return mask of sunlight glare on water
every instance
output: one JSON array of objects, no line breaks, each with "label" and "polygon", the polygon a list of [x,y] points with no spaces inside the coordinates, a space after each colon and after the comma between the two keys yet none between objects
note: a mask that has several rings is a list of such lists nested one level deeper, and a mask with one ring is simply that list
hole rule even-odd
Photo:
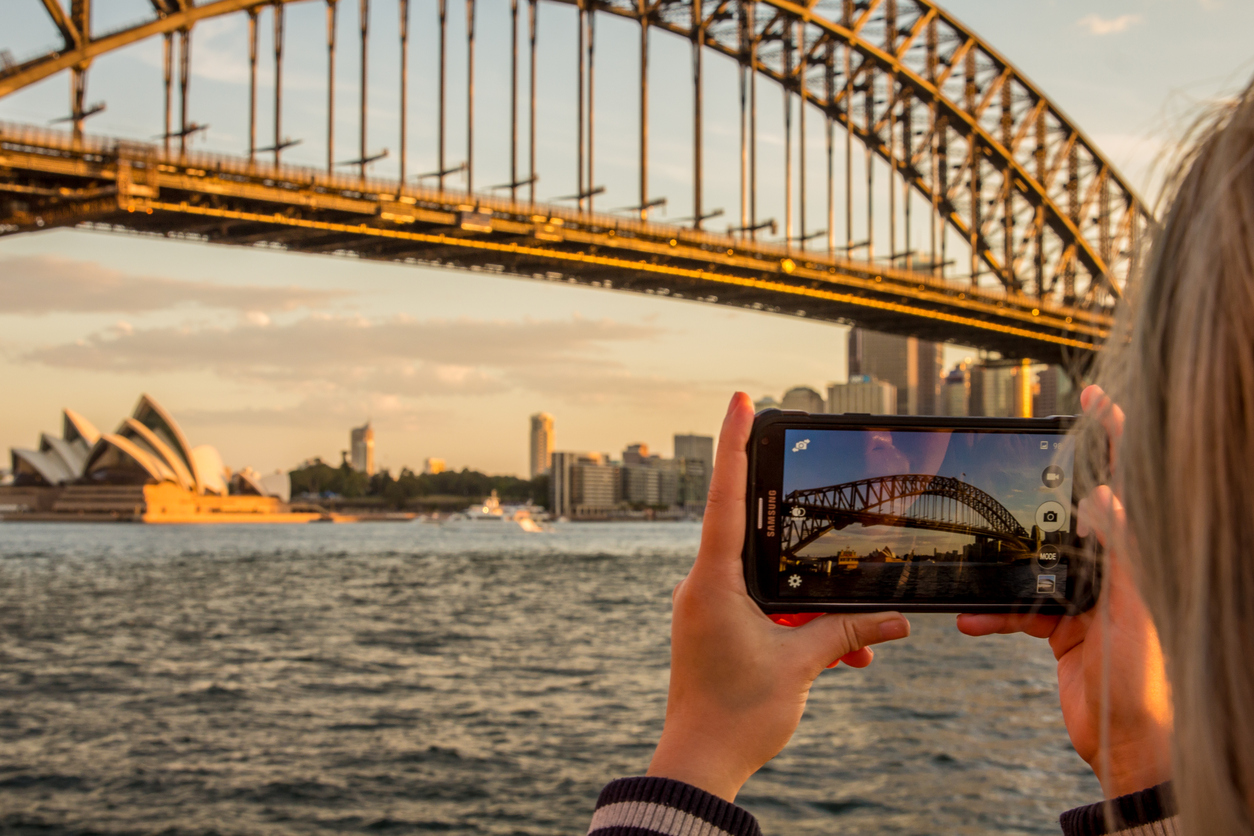
[{"label": "sunlight glare on water", "polygon": [[[599,788],[614,777],[643,773],[662,725],[667,678],[670,593],[696,552],[700,527],[690,523],[590,523],[558,525],[550,535],[457,530],[415,523],[289,526],[0,525],[0,830],[18,833],[314,834],[327,833],[573,834],[585,831]],[[1100,788],[1068,744],[1057,703],[1052,657],[1046,644],[1019,636],[972,640],[957,635],[951,616],[914,616],[910,640],[881,648],[869,670],[834,669],[821,676],[793,744],[747,785],[738,801],[759,816],[766,833],[1056,833],[1061,810],[1100,798]]]}]

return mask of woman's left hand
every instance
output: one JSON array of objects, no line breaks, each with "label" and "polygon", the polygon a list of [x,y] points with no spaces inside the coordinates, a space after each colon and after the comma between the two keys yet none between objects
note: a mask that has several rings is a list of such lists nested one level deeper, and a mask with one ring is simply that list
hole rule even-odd
[{"label": "woman's left hand", "polygon": [[753,421],[753,408],[747,395],[738,392],[731,401],[720,435],[698,556],[690,573],[673,591],[671,678],[664,731],[647,773],[686,782],[732,802],[745,781],[785,747],[798,725],[814,679],[838,659],[859,668],[871,663],[871,645],[909,635],[909,623],[898,613],[828,614],[796,628],[778,625],[766,616],[746,593],[741,557],[746,527],[747,444]]}]

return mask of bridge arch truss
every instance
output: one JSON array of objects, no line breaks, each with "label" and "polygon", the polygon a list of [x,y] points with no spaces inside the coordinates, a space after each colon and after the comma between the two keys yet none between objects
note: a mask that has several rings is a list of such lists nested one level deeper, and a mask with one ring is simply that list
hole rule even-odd
[{"label": "bridge arch truss", "polygon": [[791,556],[832,530],[840,530],[851,524],[897,526],[963,534],[1000,541],[1015,551],[1024,552],[1032,537],[1007,508],[986,492],[960,479],[922,474],[901,474],[867,479],[812,489],[793,491],[785,497],[782,510],[786,518],[782,540],[784,552]]},{"label": "bridge arch truss", "polygon": [[[560,255],[614,252],[623,239],[650,243],[622,260],[587,270],[560,259],[562,270],[537,271],[544,257],[504,272],[549,276],[848,322],[1051,360],[1085,353],[1104,339],[1152,217],[1133,190],[1078,127],[1002,55],[930,0],[508,0],[513,30],[509,205],[488,194],[445,190],[445,175],[453,171],[445,141],[445,64],[441,58],[437,188],[442,218],[461,218],[455,207],[468,204],[515,224],[507,240]],[[49,142],[54,158],[83,147],[87,73],[93,59],[153,36],[165,38],[165,147],[143,152],[156,166],[176,169],[188,157],[187,138],[200,128],[189,116],[190,34],[210,18],[242,13],[250,18],[252,85],[248,169],[259,182],[311,183],[311,175],[282,166],[281,85],[276,85],[273,145],[261,150],[256,139],[256,31],[260,12],[272,8],[276,35],[275,72],[281,75],[284,8],[303,0],[152,0],[153,18],[114,32],[93,34],[89,0],[40,0],[63,38],[63,47],[24,61],[0,60],[0,98],[61,71],[70,72],[72,143]],[[521,130],[535,147],[535,89],[519,94],[520,68],[535,62],[537,14],[543,5],[561,2],[579,10],[578,186],[574,213],[535,203],[535,157],[519,158]],[[641,87],[639,193],[635,228],[595,212],[594,18],[607,13],[639,23]],[[692,225],[649,224],[648,54],[654,29],[691,42],[693,98]],[[724,236],[709,232],[704,195],[704,59],[710,51],[729,57],[740,66],[740,215]],[[337,227],[312,245],[316,251],[357,252],[338,227],[355,225],[307,194],[294,214],[291,201],[218,194],[211,200],[193,190],[178,195],[182,207],[213,203],[222,241],[302,247],[289,222],[297,216]],[[77,210],[91,201],[66,201],[63,195],[118,187],[117,165],[73,189],[47,172],[23,171],[19,162],[0,189],[21,205],[0,230],[19,233],[47,225],[120,220]],[[757,106],[761,82],[776,83],[786,95],[784,241],[760,240]],[[401,181],[389,188],[370,180],[366,106],[367,0],[358,0],[363,64],[357,189],[378,219],[397,215],[386,207],[422,205],[405,182],[406,63],[401,64]],[[466,179],[473,186],[474,0],[464,0],[469,38]],[[825,123],[826,159],[817,166],[806,160],[806,114]],[[206,224],[182,223],[161,206],[145,231],[202,234]],[[676,265],[668,283],[633,280],[632,257],[642,265]],[[329,74],[334,77],[337,9],[349,0],[323,0],[328,10]],[[536,230],[554,222],[585,237],[550,247]],[[413,248],[387,248],[371,238],[358,255],[413,260]],[[826,219],[809,224],[806,189],[826,191]],[[865,207],[854,206],[854,140],[861,149]],[[406,56],[411,0],[398,0],[402,56]],[[328,170],[333,168],[334,85],[328,84]],[[26,130],[20,140],[0,136],[0,150],[40,146]],[[451,0],[436,0],[442,54]],[[477,230],[433,220],[434,229],[464,239]],[[419,261],[466,267],[475,259],[437,256]],[[154,208],[122,195],[116,209]],[[265,215],[285,218],[267,239]],[[439,250],[469,256],[461,239]],[[851,138],[837,156],[836,130]],[[257,159],[264,150],[274,155],[271,169]],[[501,263],[499,248],[478,262]]]}]

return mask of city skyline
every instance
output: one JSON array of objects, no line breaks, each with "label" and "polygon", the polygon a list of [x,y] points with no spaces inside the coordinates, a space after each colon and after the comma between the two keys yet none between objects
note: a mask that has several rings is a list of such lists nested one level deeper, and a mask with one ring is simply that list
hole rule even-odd
[{"label": "city skyline", "polygon": [[[338,462],[345,430],[370,414],[378,442],[378,467],[398,468],[434,455],[485,472],[526,474],[529,465],[521,427],[527,416],[545,408],[565,422],[559,448],[616,450],[641,439],[669,439],[677,426],[713,436],[733,388],[758,396],[801,383],[817,387],[844,378],[847,328],[767,315],[461,272],[452,272],[80,231],[57,231],[0,240],[0,373],[21,397],[0,406],[0,440],[12,445],[34,436],[71,401],[93,420],[105,421],[128,408],[126,392],[148,389],[179,414],[190,431],[218,446],[229,462],[251,462],[264,472],[316,455]],[[1182,112],[1238,85],[1250,72],[1239,33],[1254,28],[1254,9],[1232,2],[1197,3],[1198,13],[1182,20],[1166,4],[1143,8],[1121,29],[1085,24],[1127,14],[1127,2],[1052,3],[1014,10],[990,0],[954,0],[944,5],[1003,52],[1063,107],[1148,199],[1154,195],[1151,161],[1175,139]],[[1,103],[0,119],[39,124],[65,114],[63,76]],[[196,79],[196,101],[219,111],[245,100],[244,55],[224,50],[218,79]],[[106,134],[130,135],[157,110],[157,88],[133,103],[116,100],[88,128]],[[155,43],[100,63],[100,73],[150,75]],[[55,38],[39,8],[18,11],[12,24],[31,45]],[[657,67],[686,74],[686,50],[659,39]],[[713,103],[709,118],[710,143],[734,142],[735,127]],[[597,151],[604,165],[631,152],[603,130]],[[658,193],[687,194],[686,186],[660,166]],[[1169,71],[1157,57],[1167,50],[1177,57]],[[969,351],[949,348],[944,368]],[[220,130],[215,141],[240,143]],[[809,137],[817,155],[823,138]],[[289,161],[307,162],[296,148]],[[682,142],[666,152],[688,153]],[[212,38],[196,48],[216,49]]]}]

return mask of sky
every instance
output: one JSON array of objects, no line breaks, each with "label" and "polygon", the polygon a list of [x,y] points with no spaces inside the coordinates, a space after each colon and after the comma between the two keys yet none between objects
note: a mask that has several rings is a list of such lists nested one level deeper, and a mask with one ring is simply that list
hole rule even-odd
[{"label": "sky", "polygon": [[[844,327],[695,303],[488,275],[78,230],[55,230],[0,239],[0,446],[37,446],[40,431],[58,431],[60,408],[72,407],[106,430],[114,428],[146,391],[172,411],[194,444],[214,444],[232,468],[287,469],[314,455],[337,462],[353,426],[372,421],[380,466],[420,468],[425,456],[492,473],[526,473],[528,415],[543,410],[555,415],[557,449],[617,452],[637,441],[670,456],[674,433],[716,434],[730,392],[742,388],[755,397],[845,379]],[[1083,129],[1146,198],[1154,198],[1160,166],[1199,110],[1239,89],[1254,72],[1254,3],[1241,0],[948,0],[943,4],[1028,76]],[[596,156],[604,209],[634,202],[637,30],[622,20],[598,19]],[[194,37],[191,119],[211,126],[194,148],[236,154],[247,148],[246,17],[236,16],[197,26]],[[575,174],[565,135],[573,130],[574,15],[568,7],[541,3],[537,158],[541,200],[573,191]],[[677,218],[690,212],[688,44],[658,32],[652,42],[652,192],[668,197],[667,216]],[[305,141],[284,153],[286,164],[320,166],[324,163],[325,5],[306,2],[287,11],[282,133]],[[86,100],[108,104],[88,125],[92,133],[150,141],[161,130],[160,39],[101,58],[93,66]],[[474,180],[479,187],[509,180],[507,145],[509,16],[507,0],[478,0]],[[736,87],[731,63],[715,56],[707,61],[707,207],[737,207],[736,156]],[[368,151],[393,150],[371,173],[396,176],[395,3],[373,2]],[[410,171],[435,168],[433,122],[435,0],[412,0]],[[341,0],[336,157],[356,157],[356,2]],[[59,40],[38,0],[7,0],[0,46],[21,60],[55,47]],[[43,125],[68,112],[68,81],[60,75],[0,100],[0,121]],[[463,64],[464,11],[450,0],[449,163],[465,157]],[[262,14],[259,133],[269,145],[273,75],[268,11]],[[97,32],[148,18],[148,0],[95,3]],[[782,146],[782,129],[762,135],[764,166]],[[783,111],[764,86],[762,125]],[[818,160],[823,141],[817,117],[807,142]],[[766,185],[763,204],[781,199]],[[810,210],[821,216],[821,188]],[[951,348],[950,363],[967,352]]]}]

